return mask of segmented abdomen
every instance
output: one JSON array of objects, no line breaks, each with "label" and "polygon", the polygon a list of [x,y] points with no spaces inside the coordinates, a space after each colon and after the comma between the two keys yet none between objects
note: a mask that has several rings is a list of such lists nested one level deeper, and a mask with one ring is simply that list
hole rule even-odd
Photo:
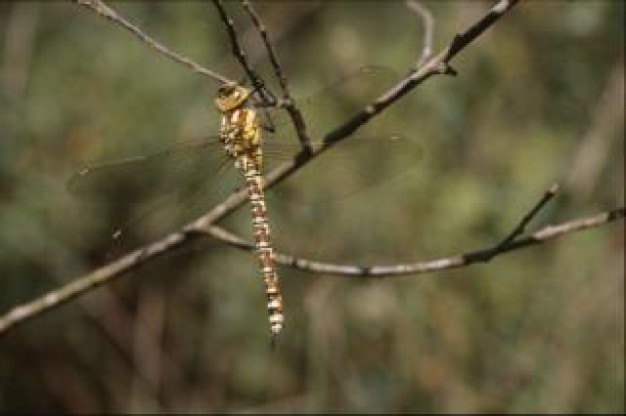
[{"label": "segmented abdomen", "polygon": [[260,128],[258,124],[256,112],[252,109],[246,108],[237,108],[232,111],[225,113],[222,119],[220,134],[226,153],[235,160],[235,165],[243,172],[251,206],[253,225],[253,232],[256,249],[266,289],[268,313],[271,333],[274,340],[282,330],[284,319],[282,311],[282,298],[278,284],[278,277],[275,267],[275,255],[270,242],[270,230],[267,217],[263,189],[263,179],[261,175],[262,157]]},{"label": "segmented abdomen", "polygon": [[274,338],[281,332],[284,321],[282,299],[278,283],[278,277],[275,266],[275,255],[270,240],[270,229],[266,212],[266,206],[262,186],[263,180],[256,163],[252,158],[245,156],[239,158],[239,164],[244,174],[251,206],[253,225],[253,232],[256,249],[266,289],[267,303],[271,333]]}]

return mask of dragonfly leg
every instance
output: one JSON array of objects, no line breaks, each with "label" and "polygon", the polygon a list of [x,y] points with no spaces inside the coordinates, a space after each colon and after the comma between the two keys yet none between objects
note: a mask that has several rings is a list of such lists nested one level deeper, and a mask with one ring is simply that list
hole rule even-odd
[{"label": "dragonfly leg", "polygon": [[272,134],[276,132],[276,127],[270,114],[266,107],[261,107],[261,111],[263,116],[263,120],[260,126],[264,131]]}]

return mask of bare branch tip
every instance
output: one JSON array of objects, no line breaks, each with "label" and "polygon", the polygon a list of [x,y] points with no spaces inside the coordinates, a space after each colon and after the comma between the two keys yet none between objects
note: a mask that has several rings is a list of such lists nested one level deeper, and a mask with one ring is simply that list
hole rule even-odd
[{"label": "bare branch tip", "polygon": [[548,190],[548,193],[554,195],[552,194],[556,194],[559,190],[559,186],[560,187],[558,183],[554,183]]}]

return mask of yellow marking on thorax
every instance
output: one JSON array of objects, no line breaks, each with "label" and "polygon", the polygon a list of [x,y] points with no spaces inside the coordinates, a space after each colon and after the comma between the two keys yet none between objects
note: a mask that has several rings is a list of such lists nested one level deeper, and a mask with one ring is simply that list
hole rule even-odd
[{"label": "yellow marking on thorax", "polygon": [[261,136],[257,118],[257,112],[253,109],[241,107],[223,114],[220,132],[220,137],[225,147],[226,152],[228,156],[236,160],[243,156],[252,158],[260,171],[262,162],[261,141]]}]

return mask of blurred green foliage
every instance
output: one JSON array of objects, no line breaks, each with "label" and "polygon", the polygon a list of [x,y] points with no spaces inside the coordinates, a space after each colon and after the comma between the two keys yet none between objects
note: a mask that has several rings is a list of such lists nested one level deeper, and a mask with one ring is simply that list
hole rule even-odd
[{"label": "blurred green foliage", "polygon": [[[3,411],[124,412],[620,412],[624,412],[624,231],[621,222],[504,256],[489,264],[421,276],[365,281],[280,269],[288,322],[278,350],[269,350],[264,295],[253,255],[208,240],[197,241],[17,329],[0,340],[0,407]],[[312,164],[281,186],[271,201],[270,212],[277,250],[321,260],[376,265],[430,259],[486,247],[505,235],[553,182],[562,183],[561,194],[534,222],[534,226],[564,221],[623,205],[623,90],[624,4],[618,1],[564,2],[527,1],[519,5],[452,62],[460,76],[433,78],[389,109],[359,134],[375,138],[397,133],[415,145],[410,152],[346,144],[344,151]],[[67,180],[86,164],[156,152],[186,138],[214,134],[217,118],[211,101],[216,85],[161,56],[113,24],[72,3],[1,2],[0,7],[1,64],[0,97],[0,304],[2,312],[75,278],[135,246],[151,241],[210,208],[207,201],[231,186],[208,161],[206,176],[218,183],[189,202],[184,192],[140,206],[124,203],[144,191],[129,184],[106,205],[83,200],[66,191]],[[422,22],[400,2],[348,2],[255,2],[275,44],[296,96],[305,96],[364,65],[383,65],[402,75],[421,55]],[[113,5],[139,27],[176,50],[235,80],[243,78],[214,7],[200,2],[118,2]],[[489,3],[469,2],[425,2],[436,20],[435,51],[485,13]],[[252,61],[271,86],[275,86],[259,36],[238,3],[226,3]],[[322,133],[350,114],[320,99],[329,116],[310,127]],[[250,216],[245,206],[223,224],[249,239]],[[357,95],[385,87],[373,79],[355,87]],[[112,231],[132,221],[122,242],[111,242]],[[294,141],[290,129],[283,127],[281,141]]]}]

